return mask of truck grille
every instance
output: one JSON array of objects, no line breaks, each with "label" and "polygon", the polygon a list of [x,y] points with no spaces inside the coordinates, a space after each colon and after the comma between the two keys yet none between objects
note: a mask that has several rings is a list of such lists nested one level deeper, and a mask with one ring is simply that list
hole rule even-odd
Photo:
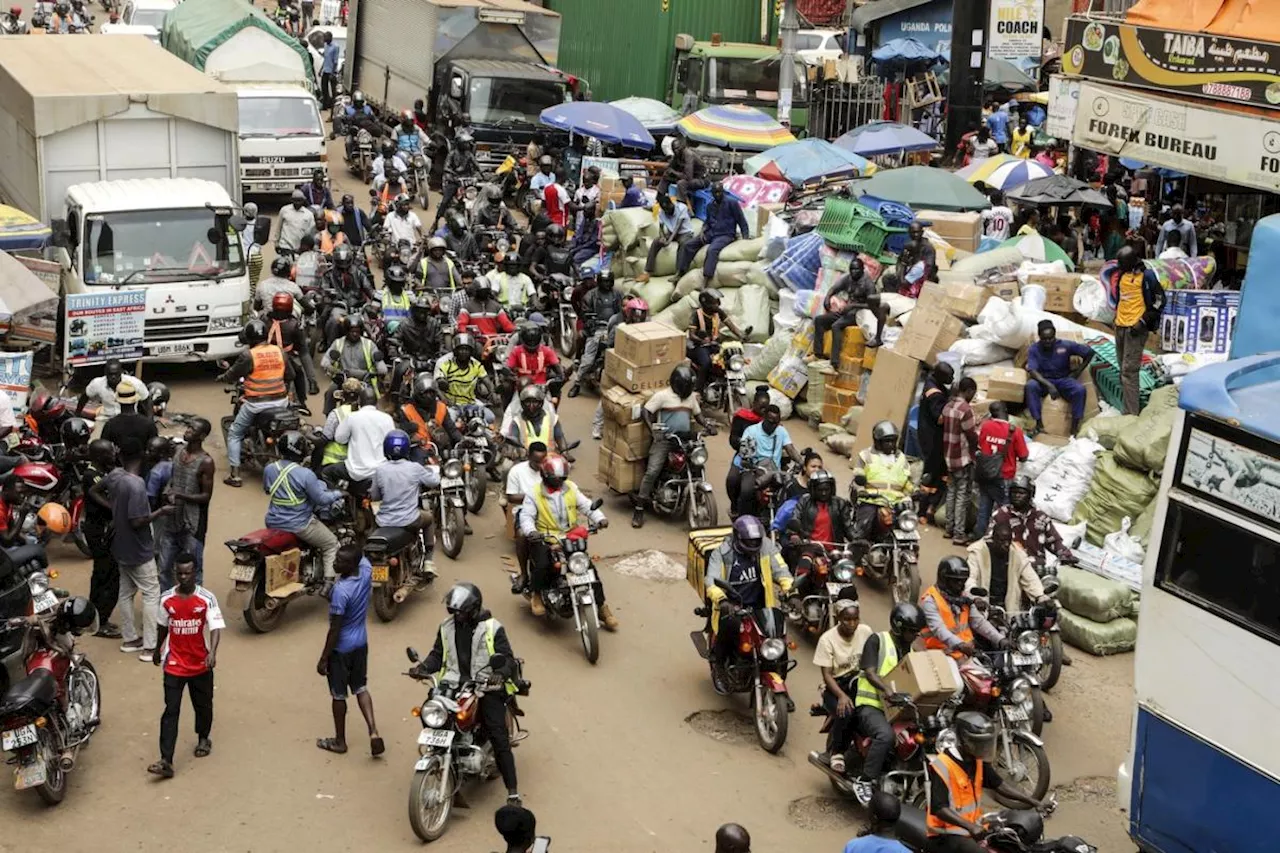
[{"label": "truck grille", "polygon": [[302,174],[302,170],[299,168],[278,168],[273,171],[276,177],[298,177]]},{"label": "truck grille", "polygon": [[205,336],[208,330],[209,316],[205,315],[180,316],[151,319],[146,320],[144,326],[144,335],[147,342],[177,340]]},{"label": "truck grille", "polygon": [[254,168],[252,169],[245,169],[243,174],[247,177],[271,177],[271,168]]}]

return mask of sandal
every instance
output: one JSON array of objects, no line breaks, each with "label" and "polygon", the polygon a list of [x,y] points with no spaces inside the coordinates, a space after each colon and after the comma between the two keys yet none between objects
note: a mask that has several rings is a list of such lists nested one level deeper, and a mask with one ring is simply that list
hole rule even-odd
[{"label": "sandal", "polygon": [[174,769],[170,762],[161,759],[147,767],[148,772],[166,779],[173,778],[174,774]]},{"label": "sandal", "polygon": [[316,745],[319,749],[331,752],[337,754],[344,754],[348,751],[346,745],[339,743],[335,738],[322,738],[316,740]]},{"label": "sandal", "polygon": [[206,757],[212,752],[212,741],[208,738],[201,738],[198,742],[194,750],[194,757]]},{"label": "sandal", "polygon": [[235,488],[239,488],[243,486],[243,480],[237,476],[229,475],[223,478],[223,483],[228,486]]},{"label": "sandal", "polygon": [[385,745],[383,739],[380,737],[373,737],[371,740],[371,753],[373,757],[377,757],[381,755],[385,752]]}]

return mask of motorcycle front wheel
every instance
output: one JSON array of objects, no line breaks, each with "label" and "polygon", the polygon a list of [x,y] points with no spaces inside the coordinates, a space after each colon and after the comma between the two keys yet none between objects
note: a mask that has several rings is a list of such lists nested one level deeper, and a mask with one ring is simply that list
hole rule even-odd
[{"label": "motorcycle front wheel", "polygon": [[481,472],[473,467],[466,480],[465,487],[465,495],[467,510],[472,514],[480,514],[487,496],[484,477]]},{"label": "motorcycle front wheel", "polygon": [[902,565],[906,562],[900,557],[900,564],[896,570],[892,591],[893,600],[895,605],[904,603],[915,604],[920,600],[921,584],[920,577],[917,570],[910,564]]},{"label": "motorcycle front wheel", "polygon": [[[1050,765],[1046,751],[1024,736],[1006,730],[1001,737],[1002,742],[997,744],[997,753],[994,765],[1003,780],[1024,794],[1036,799],[1041,799],[1047,794],[1050,784]],[[1022,808],[1021,804],[992,791],[994,798],[1007,808]]]},{"label": "motorcycle front wheel", "polygon": [[75,524],[72,530],[69,537],[75,545],[77,549],[84,557],[91,558],[93,555],[87,537],[83,531],[83,518]]},{"label": "motorcycle front wheel", "polygon": [[558,346],[560,353],[567,358],[573,358],[576,353],[578,342],[578,333],[575,325],[572,321],[567,324],[561,324],[557,338]]},{"label": "motorcycle front wheel", "polygon": [[1042,690],[1047,691],[1053,688],[1059,680],[1063,664],[1063,644],[1060,633],[1050,632],[1046,643],[1042,638],[1041,651],[1044,661],[1039,672],[1039,678]]},{"label": "motorcycle front wheel", "polygon": [[408,805],[410,823],[416,835],[424,842],[436,841],[443,835],[451,812],[453,797],[450,782],[450,772],[440,757],[432,757],[426,769],[415,772],[411,782]]},{"label": "motorcycle front wheel", "polygon": [[268,633],[278,627],[282,618],[285,608],[285,601],[278,602],[274,608],[267,608],[266,581],[265,567],[257,572],[243,614],[246,623],[254,632],[262,634]]},{"label": "motorcycle front wheel", "polygon": [[599,655],[598,628],[593,605],[581,603],[576,605],[578,619],[581,625],[580,638],[587,661],[593,665],[597,663]]},{"label": "motorcycle front wheel", "polygon": [[462,550],[465,540],[463,508],[459,507],[448,507],[440,523],[441,548],[450,559],[457,559]]},{"label": "motorcycle front wheel", "polygon": [[718,525],[718,508],[714,494],[696,488],[692,494],[689,504],[689,522],[691,530],[714,527]]},{"label": "motorcycle front wheel", "polygon": [[789,715],[785,699],[771,690],[765,690],[758,694],[762,697],[758,703],[754,702],[754,718],[757,737],[762,748],[771,754],[776,754],[784,745],[788,731]]}]

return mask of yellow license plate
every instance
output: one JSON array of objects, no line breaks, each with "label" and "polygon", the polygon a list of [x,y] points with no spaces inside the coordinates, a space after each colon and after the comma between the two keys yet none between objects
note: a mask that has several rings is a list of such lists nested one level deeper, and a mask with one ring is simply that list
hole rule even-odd
[{"label": "yellow license plate", "polygon": [[389,570],[387,566],[374,566],[372,570],[372,581],[376,583],[386,583],[389,579]]}]

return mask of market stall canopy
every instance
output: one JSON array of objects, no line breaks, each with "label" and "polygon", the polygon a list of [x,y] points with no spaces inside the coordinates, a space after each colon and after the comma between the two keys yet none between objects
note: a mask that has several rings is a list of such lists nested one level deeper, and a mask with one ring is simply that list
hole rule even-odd
[{"label": "market stall canopy", "polygon": [[1123,167],[1132,171],[1148,170],[1152,170],[1159,174],[1162,179],[1170,180],[1174,180],[1187,177],[1187,173],[1174,170],[1162,167],[1153,166],[1137,160],[1129,158],[1120,158],[1119,162]]},{"label": "market stall canopy", "polygon": [[1074,271],[1074,265],[1065,251],[1060,245],[1039,234],[1030,234],[1011,238],[1000,243],[999,248],[1011,247],[1017,248],[1025,259],[1039,263],[1051,263],[1055,261],[1063,261],[1069,271]]},{"label": "market stall canopy", "polygon": [[1128,10],[1125,20],[1127,24],[1152,27],[1160,29],[1199,32],[1236,37],[1253,41],[1280,42],[1280,16],[1276,15],[1273,3],[1256,0],[1140,0]]},{"label": "market stall canopy", "polygon": [[[989,91],[1002,90],[1008,92],[1033,91],[1038,88],[1038,82],[1008,60],[997,58],[987,58],[984,73],[984,89]],[[949,84],[949,70],[944,70],[937,75],[938,82],[943,85]]]},{"label": "market stall canopy", "polygon": [[1053,170],[1037,161],[1010,157],[998,161],[994,158],[964,168],[956,173],[971,183],[981,181],[989,187],[1008,192],[1030,181],[1055,175]]},{"label": "market stall canopy", "polygon": [[609,103],[586,101],[573,101],[548,107],[539,114],[542,123],[563,130],[595,138],[605,142],[647,150],[654,146],[654,137],[634,115]]},{"label": "market stall canopy", "polygon": [[650,98],[633,96],[609,102],[613,106],[632,115],[647,129],[652,132],[669,132],[674,130],[680,118],[680,114],[664,102]]},{"label": "market stall canopy", "polygon": [[858,195],[870,195],[880,199],[898,202],[916,208],[952,211],[974,211],[990,207],[989,199],[965,180],[953,173],[942,169],[924,166],[911,166],[902,168],[880,170],[872,177],[854,184],[853,189]]},{"label": "market stall canopy", "polygon": [[1112,204],[1107,198],[1088,184],[1065,175],[1053,175],[1048,177],[1037,179],[1024,184],[1008,194],[1008,199],[1027,205],[1050,206],[1058,205],[1067,206],[1086,205],[1107,208],[1111,208]]},{"label": "market stall canopy", "polygon": [[834,141],[835,145],[864,157],[928,150],[938,147],[938,141],[914,127],[894,122],[876,121],[859,127],[845,133]]},{"label": "market stall canopy", "polygon": [[728,149],[760,151],[795,140],[794,136],[771,116],[757,109],[742,105],[729,104],[707,107],[681,119],[677,125],[678,130],[686,137],[694,141]]},{"label": "market stall canopy", "polygon": [[[39,319],[56,320],[58,305],[58,294],[21,261],[8,253],[0,250],[0,334],[18,333],[29,339],[40,340],[45,336],[37,333],[38,328],[52,329],[53,323],[49,322],[41,323]],[[36,264],[48,264],[37,260]],[[42,319],[38,315],[48,315]]]},{"label": "market stall canopy", "polygon": [[883,64],[923,64],[927,65],[939,62],[947,62],[948,58],[941,55],[934,49],[913,38],[905,37],[892,39],[871,52],[873,61]]},{"label": "market stall canopy", "polygon": [[0,205],[0,250],[10,252],[42,249],[50,240],[52,236],[51,228],[25,212],[7,205]]},{"label": "market stall canopy", "polygon": [[818,138],[807,138],[771,148],[746,160],[743,165],[747,173],[769,180],[781,180],[798,186],[830,178],[850,178],[870,175],[876,171],[875,165],[858,155]]},{"label": "market stall canopy", "polygon": [[261,10],[245,0],[200,0],[196,2],[180,3],[166,14],[161,34],[161,44],[166,50],[212,77],[230,83],[271,83],[294,84],[314,88],[314,65],[305,43],[285,32]]}]

